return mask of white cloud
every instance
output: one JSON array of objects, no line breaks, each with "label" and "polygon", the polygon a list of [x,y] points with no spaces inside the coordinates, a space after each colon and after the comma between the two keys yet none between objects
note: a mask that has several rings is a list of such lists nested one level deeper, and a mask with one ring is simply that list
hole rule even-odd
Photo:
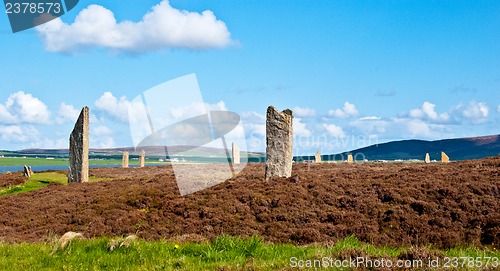
[{"label": "white cloud", "polygon": [[370,116],[366,117],[360,118],[349,123],[349,125],[357,130],[363,134],[379,134],[387,132],[387,128],[390,124],[388,121],[376,116]]},{"label": "white cloud", "polygon": [[449,114],[447,113],[438,114],[435,110],[435,105],[427,101],[422,104],[421,108],[412,109],[409,113],[410,118],[423,119],[428,119],[430,120],[439,122],[448,121],[450,118]]},{"label": "white cloud", "polygon": [[401,123],[405,125],[407,129],[407,130],[412,137],[430,137],[431,135],[431,129],[428,123],[426,123],[420,120],[401,120],[402,122]]},{"label": "white cloud", "polygon": [[497,108],[497,112],[500,112],[500,104]]},{"label": "white cloud", "polygon": [[484,122],[488,119],[489,115],[489,108],[487,104],[483,102],[470,101],[468,105],[459,104],[455,109],[461,117],[462,117],[468,120],[472,123],[475,124],[479,124]]},{"label": "white cloud", "polygon": [[302,107],[297,106],[293,108],[293,112],[295,116],[302,118],[313,117],[316,115],[316,111],[312,108]]},{"label": "white cloud", "polygon": [[340,138],[345,136],[345,134],[342,128],[339,126],[332,124],[323,124],[323,128],[328,132],[328,134],[334,137]]},{"label": "white cloud", "polygon": [[11,114],[6,107],[2,104],[0,104],[0,123],[15,123],[16,121],[16,117]]},{"label": "white cloud", "polygon": [[100,126],[92,127],[92,135],[99,137],[100,136],[108,136],[112,134],[111,128],[110,130],[107,126],[101,125]]},{"label": "white cloud", "polygon": [[225,23],[217,19],[212,11],[208,10],[198,13],[175,9],[170,5],[168,0],[163,0],[144,15],[141,21],[137,22],[127,21],[117,22],[113,12],[99,5],[90,5],[79,13],[72,24],[66,24],[59,18],[53,20],[36,28],[44,43],[47,50],[54,52],[72,52],[79,49],[89,47],[102,47],[120,51],[139,52],[149,50],[158,50],[166,48],[185,48],[195,50],[226,47],[234,43]]},{"label": "white cloud", "polygon": [[93,139],[92,139],[90,143],[92,148],[100,148],[104,149],[109,148],[114,148],[116,147],[115,142],[113,138],[108,136],[103,136],[105,137],[101,137]]},{"label": "white cloud", "polygon": [[362,121],[367,120],[379,120],[382,118],[375,116],[368,116],[364,117],[358,119]]},{"label": "white cloud", "polygon": [[246,136],[246,144],[248,149],[254,151],[265,151],[266,145],[265,146],[266,138],[265,140],[266,132],[266,120],[264,115],[251,111],[253,112],[244,112],[240,114],[242,123]]},{"label": "white cloud", "polygon": [[342,107],[344,108],[331,110],[328,111],[328,115],[337,118],[346,118],[353,117],[357,115],[358,115],[358,111],[355,105],[350,103],[347,100]]},{"label": "white cloud", "polygon": [[224,101],[220,101],[217,103],[213,104],[205,103],[207,110],[212,111],[228,111],[228,108],[226,106]]},{"label": "white cloud", "polygon": [[11,143],[23,143],[38,139],[39,134],[38,130],[34,127],[30,126],[8,125],[10,126],[0,126],[0,137],[3,141]]},{"label": "white cloud", "polygon": [[194,115],[202,115],[207,113],[207,111],[228,111],[224,101],[219,101],[218,103],[212,104],[199,102],[195,102],[191,104],[183,106],[176,107],[174,108],[170,108],[169,111],[174,120],[181,120],[192,117]]},{"label": "white cloud", "polygon": [[45,139],[40,142],[36,143],[38,144],[32,147],[35,147],[45,149],[66,149],[69,147],[69,143],[67,138],[60,138],[58,139],[53,139],[55,140],[49,139]]},{"label": "white cloud", "polygon": [[18,124],[22,123],[37,124],[48,124],[50,121],[50,112],[45,104],[37,98],[32,96],[31,94],[24,93],[23,91],[19,91],[10,95],[6,101],[5,105],[0,104],[0,123],[7,124]]},{"label": "white cloud", "polygon": [[395,118],[381,118],[372,116],[370,117],[366,117],[360,118],[349,123],[349,126],[353,128],[356,132],[366,136],[376,136],[379,138],[401,139],[410,138],[441,139],[452,135],[452,127],[447,123],[434,123],[425,117],[424,119],[407,117]]},{"label": "white cloud", "polygon": [[416,138],[437,139],[441,139],[451,135],[450,131],[451,127],[445,124],[441,124],[429,123],[425,121],[420,119],[404,118],[394,118],[390,124],[389,129],[396,133],[392,135],[404,138]]},{"label": "white cloud", "polygon": [[293,121],[293,131],[295,136],[303,136],[308,137],[312,134],[310,130],[308,129],[307,128],[305,123],[301,122],[301,119],[299,118],[294,118]]},{"label": "white cloud", "polygon": [[265,116],[260,114],[256,112],[243,112],[241,115],[242,123],[244,127],[245,132],[250,136],[256,136],[261,137],[266,135],[266,121]]},{"label": "white cloud", "polygon": [[[138,104],[131,102],[124,96],[118,99],[110,92],[105,92],[95,103],[96,109],[117,120],[125,123],[129,122],[129,116],[134,116],[139,115],[134,113],[134,111],[144,109],[142,101],[137,101]],[[168,126],[174,120],[181,120],[197,115],[206,114],[207,111],[228,111],[224,101],[220,101],[214,104],[195,102],[189,105],[172,108],[168,109],[169,116],[165,116],[166,120],[164,120]],[[137,124],[137,120],[131,120],[131,123]],[[128,112],[132,109],[132,113]],[[162,120],[155,120],[160,122]]]},{"label": "white cloud", "polygon": [[59,123],[63,123],[67,122],[74,123],[78,119],[80,112],[71,105],[68,105],[64,103],[61,103],[61,104],[58,111],[56,122]]},{"label": "white cloud", "polygon": [[131,103],[127,99],[127,98],[123,96],[118,100],[111,92],[105,92],[95,103],[96,109],[101,111],[118,120],[124,122],[128,122],[129,113],[128,112],[129,108],[131,108]]}]

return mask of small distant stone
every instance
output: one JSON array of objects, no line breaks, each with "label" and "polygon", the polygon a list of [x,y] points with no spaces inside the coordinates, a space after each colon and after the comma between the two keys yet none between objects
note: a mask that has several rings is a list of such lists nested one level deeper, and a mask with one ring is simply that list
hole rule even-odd
[{"label": "small distant stone", "polygon": [[318,148],[316,155],[315,154],[315,158],[314,162],[316,163],[320,163],[322,162],[321,153],[319,149]]},{"label": "small distant stone", "polygon": [[124,247],[128,247],[134,243],[138,238],[138,236],[134,235],[130,235],[125,238],[118,238],[111,240],[108,244],[108,250],[111,251],[115,250],[117,248]]},{"label": "small distant stone", "polygon": [[348,154],[347,163],[353,163],[354,162],[353,158],[353,155],[352,154]]},{"label": "small distant stone", "polygon": [[232,145],[232,160],[233,164],[239,164],[241,163],[240,154],[240,150],[238,146],[233,142]]},{"label": "small distant stone", "polygon": [[450,160],[448,156],[445,152],[441,152],[441,162],[444,163],[449,163]]},{"label": "small distant stone", "polygon": [[129,152],[125,151],[124,153],[123,151],[122,162],[122,168],[128,168],[129,166]]},{"label": "small distant stone", "polygon": [[129,235],[129,237],[128,235],[120,245],[121,248],[123,246],[128,247],[134,242],[138,239],[138,236],[134,235]]},{"label": "small distant stone", "polygon": [[140,152],[139,161],[139,167],[142,168],[145,166],[145,151],[143,148]]},{"label": "small distant stone", "polygon": [[70,231],[70,232],[65,233],[57,242],[56,246],[54,248],[52,253],[54,253],[59,249],[64,250],[69,244],[72,240],[78,238],[78,239],[82,239],[84,238],[82,233],[79,233]]},{"label": "small distant stone", "polygon": [[426,153],[424,161],[426,162],[424,163],[430,163],[430,157],[429,153]]},{"label": "small distant stone", "polygon": [[24,166],[23,172],[25,177],[30,178],[32,174],[31,168],[25,165]]},{"label": "small distant stone", "polygon": [[300,181],[300,179],[298,175],[296,175],[292,177],[291,180],[295,183],[301,182]]}]

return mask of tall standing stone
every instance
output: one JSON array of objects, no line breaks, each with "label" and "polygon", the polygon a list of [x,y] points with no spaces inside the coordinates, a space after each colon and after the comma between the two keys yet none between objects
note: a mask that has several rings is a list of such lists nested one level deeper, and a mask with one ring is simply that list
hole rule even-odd
[{"label": "tall standing stone", "polygon": [[273,176],[282,177],[291,177],[292,170],[293,150],[293,112],[289,109],[280,112],[273,106],[269,106],[267,110],[266,121],[266,164],[265,179],[267,180]]},{"label": "tall standing stone", "polygon": [[315,163],[320,163],[322,162],[321,153],[319,149],[318,150],[316,153],[315,158]]},{"label": "tall standing stone", "polygon": [[122,168],[128,168],[129,166],[129,152],[123,152],[122,163]]},{"label": "tall standing stone", "polygon": [[240,150],[238,146],[233,142],[232,145],[232,160],[233,164],[239,164],[241,163],[240,154]]},{"label": "tall standing stone", "polygon": [[78,119],[75,124],[74,128],[70,136],[69,153],[69,160],[68,183],[75,182],[79,183],[84,182],[88,182],[88,171],[89,166],[88,162],[89,144],[89,107],[84,107],[81,112]]},{"label": "tall standing stone", "polygon": [[348,154],[347,163],[353,163],[354,162],[353,158],[353,155],[352,154]]},{"label": "tall standing stone", "polygon": [[140,151],[139,162],[139,167],[141,168],[145,166],[145,152],[143,149]]},{"label": "tall standing stone", "polygon": [[449,158],[446,154],[445,152],[441,152],[441,162],[443,163],[447,163],[449,162]]},{"label": "tall standing stone", "polygon": [[426,153],[425,158],[424,162],[425,160],[425,163],[430,163],[430,157],[429,153]]}]

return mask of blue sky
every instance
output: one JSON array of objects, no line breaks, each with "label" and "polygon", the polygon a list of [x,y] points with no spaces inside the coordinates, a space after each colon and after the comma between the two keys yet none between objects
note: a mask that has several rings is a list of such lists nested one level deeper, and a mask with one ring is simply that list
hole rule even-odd
[{"label": "blue sky", "polygon": [[92,113],[91,147],[120,147],[133,145],[125,110],[133,99],[149,88],[184,75],[195,73],[205,102],[213,107],[231,110],[241,115],[249,150],[261,151],[265,149],[265,113],[267,106],[273,105],[280,109],[291,108],[295,115],[295,154],[313,154],[319,148],[324,153],[346,151],[374,143],[413,138],[431,140],[444,138],[500,134],[500,1],[298,1],[234,1],[154,0],[83,1],[60,19],[13,35],[3,7],[0,16],[0,149],[16,150],[27,148],[65,148],[77,113],[83,106],[88,105]]}]

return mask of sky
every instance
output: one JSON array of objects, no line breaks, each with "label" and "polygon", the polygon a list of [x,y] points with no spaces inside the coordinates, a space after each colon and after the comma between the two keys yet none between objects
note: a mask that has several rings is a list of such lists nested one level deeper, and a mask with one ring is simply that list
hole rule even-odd
[{"label": "sky", "polygon": [[136,97],[159,84],[195,73],[203,100],[208,108],[233,111],[240,115],[246,147],[250,151],[265,151],[265,114],[268,106],[273,105],[280,110],[288,108],[294,112],[294,155],[313,155],[318,148],[325,154],[347,151],[373,144],[406,139],[436,140],[440,139],[500,134],[500,1],[434,1],[420,0],[376,1],[338,0],[243,1],[237,0],[198,1],[192,0],[134,0],[104,1],[82,0],[70,12],[50,22],[22,32],[12,33],[4,6],[0,10],[0,149],[6,150],[67,148],[69,135],[82,107],[89,106],[91,114],[90,144],[92,148],[133,147],[128,110]]}]

